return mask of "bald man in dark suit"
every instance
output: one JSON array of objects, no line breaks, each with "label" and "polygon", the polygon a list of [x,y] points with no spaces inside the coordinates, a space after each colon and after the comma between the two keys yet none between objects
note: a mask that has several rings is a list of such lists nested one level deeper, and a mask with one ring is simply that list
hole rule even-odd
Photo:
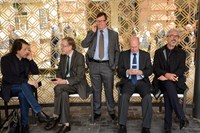
[{"label": "bald man in dark suit", "polygon": [[127,132],[126,125],[128,113],[129,101],[130,98],[133,93],[138,92],[140,95],[142,99],[142,114],[143,118],[142,129],[142,133],[150,133],[151,124],[152,112],[152,99],[150,94],[151,86],[150,82],[148,77],[152,74],[152,66],[150,58],[150,54],[144,51],[140,50],[139,49],[139,38],[135,36],[131,36],[130,40],[129,41],[130,45],[130,49],[126,51],[121,52],[119,57],[118,70],[118,74],[121,78],[120,82],[117,83],[117,85],[120,89],[121,97],[120,95],[119,108],[119,122],[120,128],[118,133],[125,133]]}]

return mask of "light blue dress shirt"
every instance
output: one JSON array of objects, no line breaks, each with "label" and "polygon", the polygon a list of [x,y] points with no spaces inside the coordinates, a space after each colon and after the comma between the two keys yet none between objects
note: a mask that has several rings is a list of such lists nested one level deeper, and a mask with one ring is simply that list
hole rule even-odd
[{"label": "light blue dress shirt", "polygon": [[[136,62],[137,60],[136,69],[134,70],[139,70],[139,52],[137,52],[136,55]],[[130,52],[130,69],[132,69],[132,68],[133,62],[132,64],[133,58],[134,56],[132,52]],[[144,76],[142,75],[138,76],[137,75],[137,80],[139,80],[143,79]],[[131,75],[127,75],[127,78],[128,76],[130,80],[131,79]]]},{"label": "light blue dress shirt", "polygon": [[[102,60],[108,60],[109,60],[108,53],[108,45],[109,41],[108,36],[108,30],[106,27],[103,31],[104,39],[104,58]],[[97,42],[96,49],[94,55],[94,59],[97,60],[101,60],[100,58],[99,57],[99,42],[100,30],[98,30],[97,33],[97,40],[96,44]]]}]

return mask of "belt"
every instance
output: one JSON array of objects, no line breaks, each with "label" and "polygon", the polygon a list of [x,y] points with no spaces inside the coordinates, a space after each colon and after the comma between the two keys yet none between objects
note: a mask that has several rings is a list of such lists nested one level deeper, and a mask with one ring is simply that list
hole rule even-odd
[{"label": "belt", "polygon": [[106,63],[110,61],[108,60],[96,60],[92,59],[91,61],[93,62],[100,63]]}]

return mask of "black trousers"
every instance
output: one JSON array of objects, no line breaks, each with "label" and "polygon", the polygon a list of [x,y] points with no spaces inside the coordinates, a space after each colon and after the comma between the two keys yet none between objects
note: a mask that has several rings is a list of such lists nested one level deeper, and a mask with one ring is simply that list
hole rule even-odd
[{"label": "black trousers", "polygon": [[172,114],[174,109],[175,113],[179,120],[184,119],[185,117],[185,113],[184,115],[183,109],[179,102],[179,100],[177,94],[177,84],[176,86],[175,82],[171,81],[161,81],[162,88],[164,91],[164,99],[165,113],[164,124],[164,128],[171,128],[172,126]]}]

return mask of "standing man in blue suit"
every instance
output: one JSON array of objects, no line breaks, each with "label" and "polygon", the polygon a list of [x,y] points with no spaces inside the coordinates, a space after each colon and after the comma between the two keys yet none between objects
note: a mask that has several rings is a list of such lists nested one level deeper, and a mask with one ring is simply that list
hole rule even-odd
[{"label": "standing man in blue suit", "polygon": [[105,92],[107,107],[110,117],[115,121],[116,117],[114,109],[114,105],[115,106],[113,94],[114,76],[114,72],[116,67],[118,63],[118,58],[120,50],[119,51],[119,46],[118,33],[112,30],[107,28],[107,16],[104,12],[100,12],[97,16],[96,18],[96,22],[97,23],[93,24],[92,29],[87,32],[86,38],[82,41],[82,45],[84,48],[88,48],[88,50],[86,54],[87,61],[89,68],[90,76],[92,84],[94,96],[94,118],[95,120],[101,116],[101,100],[102,84],[103,82]]},{"label": "standing man in blue suit", "polygon": [[127,119],[128,114],[129,100],[133,93],[138,92],[140,95],[142,99],[142,115],[143,119],[142,128],[142,132],[140,133],[150,133],[152,114],[152,99],[150,94],[151,90],[151,85],[148,77],[151,75],[153,70],[150,58],[150,54],[144,51],[140,50],[139,49],[139,38],[135,36],[132,36],[129,41],[130,45],[130,49],[126,51],[121,52],[119,57],[118,70],[118,74],[121,78],[120,82],[117,83],[117,85],[120,89],[121,97],[120,95],[119,108],[119,122],[120,128],[118,132],[119,133],[127,133],[126,125]]}]

